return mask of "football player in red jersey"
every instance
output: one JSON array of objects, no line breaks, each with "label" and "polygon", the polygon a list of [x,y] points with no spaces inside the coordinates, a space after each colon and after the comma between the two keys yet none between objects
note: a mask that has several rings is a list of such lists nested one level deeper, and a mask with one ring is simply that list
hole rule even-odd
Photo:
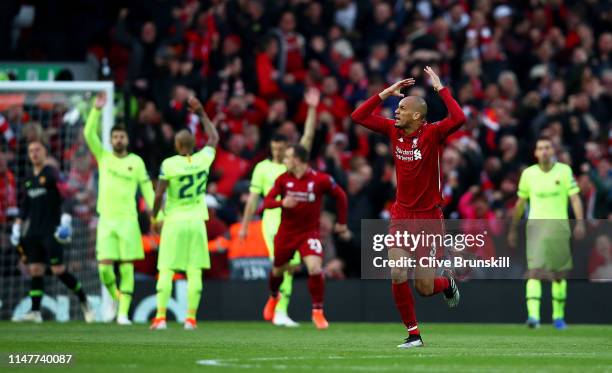
[{"label": "football player in red jersey", "polygon": [[[443,215],[441,210],[442,198],[440,188],[440,159],[445,139],[465,122],[465,116],[460,107],[452,97],[448,89],[443,86],[440,79],[431,67],[427,66],[424,71],[428,75],[433,87],[441,97],[448,111],[448,116],[439,122],[431,123],[426,121],[427,105],[423,97],[413,96],[404,97],[400,90],[414,85],[415,80],[411,78],[400,81],[371,97],[358,107],[351,115],[352,120],[373,131],[383,134],[389,138],[396,167],[397,185],[397,196],[391,212],[391,231],[406,230],[412,233],[418,233],[424,228],[429,233],[443,233]],[[414,299],[408,281],[407,269],[393,268],[391,272],[393,298],[409,334],[408,338],[397,347],[404,348],[423,346],[423,342],[418,329],[414,307]],[[444,271],[442,277],[436,277],[435,268],[418,266],[418,260],[415,272],[415,288],[421,296],[430,296],[442,292],[449,307],[455,307],[459,301],[459,292],[451,271]],[[372,114],[377,106],[390,96],[403,97],[395,111],[395,120]],[[396,260],[412,254],[404,248],[390,248],[388,252],[389,259]],[[416,247],[417,257],[438,255],[442,252],[433,247]]]},{"label": "football player in red jersey", "polygon": [[[331,194],[336,199],[337,222],[335,228],[336,233],[345,238],[350,235],[346,225],[347,217],[347,198],[345,192],[338,186],[330,175],[312,170],[308,164],[308,152],[302,145],[291,145],[285,150],[284,162],[288,170],[277,178],[273,187],[264,200],[264,209],[282,207],[281,222],[274,240],[274,260],[269,283],[270,295],[264,309],[264,319],[270,319],[280,298],[279,289],[289,262],[296,250],[299,251],[308,271],[308,287],[312,300],[312,320],[317,329],[326,329],[329,325],[323,313],[324,280],[322,270],[323,248],[320,239],[320,213],[324,194]],[[282,200],[276,200],[279,195]]]}]

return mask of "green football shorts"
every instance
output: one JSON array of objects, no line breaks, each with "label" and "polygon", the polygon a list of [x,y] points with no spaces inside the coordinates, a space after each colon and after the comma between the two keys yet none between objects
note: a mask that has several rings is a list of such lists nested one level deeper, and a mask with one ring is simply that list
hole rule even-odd
[{"label": "green football shorts", "polygon": [[568,271],[572,269],[573,264],[570,246],[570,242],[571,234],[568,220],[546,220],[535,219],[527,221],[526,242],[527,265],[529,270],[536,269],[541,269],[552,272],[557,272]]},{"label": "green football shorts", "polygon": [[210,268],[210,258],[209,254],[206,228],[203,220],[195,219],[188,220],[184,219],[177,219],[175,220],[166,218],[162,227],[157,269],[169,269],[175,271],[185,271],[189,268],[201,268],[206,269]]},{"label": "green football shorts", "polygon": [[140,227],[136,217],[123,218],[111,218],[100,216],[98,222],[96,240],[96,260],[130,261],[143,259],[144,255]]}]

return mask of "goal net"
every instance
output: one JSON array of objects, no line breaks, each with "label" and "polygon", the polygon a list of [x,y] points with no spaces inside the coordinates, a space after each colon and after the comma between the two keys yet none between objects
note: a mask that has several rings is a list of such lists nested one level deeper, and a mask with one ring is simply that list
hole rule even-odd
[{"label": "goal net", "polygon": [[[112,82],[0,82],[0,321],[20,316],[30,309],[29,289],[30,275],[17,249],[10,244],[11,227],[17,214],[23,194],[23,181],[31,167],[27,154],[27,143],[35,139],[41,139],[47,146],[49,163],[59,171],[63,191],[66,196],[64,206],[73,217],[73,231],[72,242],[64,247],[64,262],[69,270],[80,280],[97,314],[97,319],[101,319],[101,291],[95,259],[95,248],[97,168],[95,162],[84,141],[82,130],[96,92],[105,91],[112,104],[114,90]],[[82,318],[77,299],[48,270],[45,280],[45,288],[42,303],[43,318],[61,321]],[[106,105],[103,115],[103,143],[109,147],[109,135],[113,120],[113,105]]]}]

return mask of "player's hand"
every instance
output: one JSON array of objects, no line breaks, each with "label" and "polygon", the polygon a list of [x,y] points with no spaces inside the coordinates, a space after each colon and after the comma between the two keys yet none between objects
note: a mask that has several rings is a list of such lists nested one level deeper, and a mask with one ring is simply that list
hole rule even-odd
[{"label": "player's hand", "polygon": [[430,66],[426,66],[424,70],[425,72],[429,77],[431,81],[433,88],[437,91],[438,91],[443,88],[443,86],[439,77]]},{"label": "player's hand", "polygon": [[335,226],[334,231],[339,235],[340,239],[344,241],[348,241],[352,238],[352,234],[348,228],[346,224],[342,224],[336,223]]},{"label": "player's hand", "polygon": [[415,84],[415,78],[409,78],[397,82],[387,88],[380,93],[379,92],[379,97],[383,100],[391,96],[404,97],[404,96],[401,92],[401,90],[407,87],[411,86]]},{"label": "player's hand", "polygon": [[296,206],[298,202],[297,201],[296,199],[290,196],[286,196],[288,197],[284,197],[282,201],[282,207],[285,208],[292,208]]},{"label": "player's hand", "polygon": [[574,229],[574,238],[580,240],[582,240],[585,236],[585,226],[584,221],[580,220],[578,221],[577,221],[575,226]]},{"label": "player's hand", "polygon": [[304,98],[307,105],[311,108],[315,108],[319,105],[320,97],[320,93],[318,89],[313,87],[310,87],[305,94]]},{"label": "player's hand", "polygon": [[12,229],[10,239],[11,244],[16,247],[19,245],[21,234],[21,224],[17,222],[15,222],[12,227]]},{"label": "player's hand", "polygon": [[54,236],[58,242],[62,244],[66,244],[71,242],[72,231],[72,227],[71,225],[72,221],[72,217],[68,214],[64,213],[61,217],[61,221],[59,226],[56,229]]},{"label": "player's hand", "polygon": [[239,231],[238,236],[239,240],[244,242],[248,235],[248,226],[244,224],[242,224]]},{"label": "player's hand", "polygon": [[195,96],[192,96],[188,98],[189,111],[198,115],[201,115],[204,111],[203,112],[203,107],[201,103]]},{"label": "player's hand", "polygon": [[513,228],[510,228],[510,230],[508,234],[508,243],[509,247],[513,249],[517,247],[517,243],[518,239],[517,230]]},{"label": "player's hand", "polygon": [[106,92],[102,91],[97,94],[96,97],[94,104],[95,108],[99,110],[100,110],[106,105],[107,101],[107,99]]}]

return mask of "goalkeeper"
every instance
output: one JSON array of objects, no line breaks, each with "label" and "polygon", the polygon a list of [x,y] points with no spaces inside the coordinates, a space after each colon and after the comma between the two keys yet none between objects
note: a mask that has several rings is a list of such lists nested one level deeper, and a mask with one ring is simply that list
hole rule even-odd
[{"label": "goalkeeper", "polygon": [[33,141],[28,144],[28,155],[32,165],[32,171],[25,180],[25,190],[20,217],[12,227],[11,243],[20,249],[22,256],[28,264],[31,281],[30,297],[31,301],[31,311],[15,321],[42,322],[41,310],[41,303],[44,290],[44,282],[45,266],[49,263],[52,273],[78,297],[85,321],[89,323],[94,321],[94,313],[89,306],[80,282],[68,271],[63,263],[63,245],[69,243],[71,238],[71,216],[61,212],[62,199],[58,182],[57,171],[51,166],[46,163],[46,149],[40,141]]},{"label": "goalkeeper", "polygon": [[159,250],[158,267],[159,275],[157,285],[157,312],[150,330],[166,330],[166,309],[172,290],[172,282],[175,271],[185,272],[187,277],[187,315],[184,325],[185,330],[192,330],[196,328],[196,316],[202,289],[202,269],[210,269],[210,261],[207,243],[207,234],[204,221],[208,219],[207,207],[204,200],[210,167],[215,157],[215,148],[220,140],[217,131],[205,113],[201,104],[194,96],[189,101],[189,109],[199,116],[208,139],[206,147],[194,154],[195,138],[188,130],[181,130],[175,136],[175,147],[178,154],[163,161],[156,191],[153,213],[153,226],[158,225],[155,221],[162,206],[164,194],[167,191],[163,225]]},{"label": "goalkeeper", "polygon": [[564,318],[564,310],[567,293],[567,276],[572,267],[572,257],[570,247],[570,227],[568,219],[568,198],[571,203],[577,222],[574,231],[574,236],[579,239],[583,238],[585,233],[582,204],[579,194],[579,189],[573,177],[571,168],[565,164],[555,161],[553,145],[549,138],[541,137],[536,141],[535,156],[539,163],[525,169],[520,178],[518,189],[518,197],[508,238],[510,246],[516,247],[518,223],[524,213],[526,202],[529,201],[529,210],[527,226],[527,245],[526,250],[528,267],[526,289],[526,299],[528,315],[527,325],[531,328],[540,327],[540,305],[542,289],[541,280],[551,280],[553,323],[555,328],[561,330],[567,327]]},{"label": "goalkeeper", "polygon": [[[107,100],[104,93],[100,93],[96,98],[93,108],[89,114],[84,130],[84,137],[91,151],[98,162],[99,174],[97,209],[99,216],[96,241],[96,253],[100,278],[115,302],[118,302],[117,323],[121,325],[131,325],[128,315],[134,289],[134,272],[133,261],[143,259],[144,255],[139,224],[137,216],[136,195],[137,188],[139,188],[148,206],[152,207],[154,195],[153,188],[142,159],[138,156],[127,151],[128,135],[124,127],[116,125],[111,129],[111,138],[112,152],[104,149],[99,136],[99,126],[101,111]],[[115,262],[119,262],[120,282],[118,291],[114,267]]]}]

